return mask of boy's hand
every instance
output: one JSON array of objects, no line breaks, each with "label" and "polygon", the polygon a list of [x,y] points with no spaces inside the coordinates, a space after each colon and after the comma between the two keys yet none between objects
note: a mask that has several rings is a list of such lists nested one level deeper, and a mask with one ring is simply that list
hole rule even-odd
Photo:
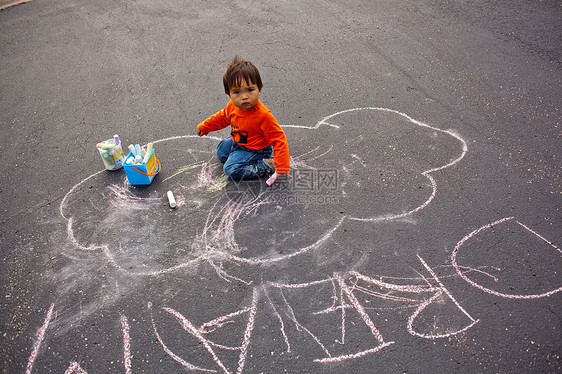
[{"label": "boy's hand", "polygon": [[198,126],[197,129],[197,135],[199,136],[203,136],[205,135]]}]

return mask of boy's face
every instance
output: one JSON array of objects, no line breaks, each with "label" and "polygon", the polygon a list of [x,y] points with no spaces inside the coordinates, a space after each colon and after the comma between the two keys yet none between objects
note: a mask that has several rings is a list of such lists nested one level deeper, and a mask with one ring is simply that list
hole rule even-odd
[{"label": "boy's face", "polygon": [[231,87],[228,95],[233,102],[236,107],[243,110],[249,110],[253,108],[257,104],[261,91],[256,84],[251,82],[247,82],[243,79],[232,87]]}]

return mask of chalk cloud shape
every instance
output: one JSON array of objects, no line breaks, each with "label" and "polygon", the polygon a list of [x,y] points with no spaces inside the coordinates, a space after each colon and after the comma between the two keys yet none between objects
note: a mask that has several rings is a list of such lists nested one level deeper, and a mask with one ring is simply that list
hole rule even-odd
[{"label": "chalk cloud shape", "polygon": [[[222,269],[225,262],[259,265],[282,261],[321,247],[332,234],[350,221],[378,222],[404,219],[426,207],[437,194],[437,183],[431,174],[453,165],[462,159],[467,151],[466,142],[452,131],[439,129],[416,120],[403,113],[385,108],[368,107],[345,110],[326,117],[313,126],[285,126],[291,145],[294,174],[288,191],[266,189],[261,180],[244,189],[256,192],[238,199],[228,192],[239,192],[241,184],[227,180],[221,173],[222,167],[214,157],[214,149],[220,138],[212,137],[179,136],[155,141],[156,154],[162,161],[162,172],[148,188],[129,187],[123,175],[101,172],[88,177],[66,195],[61,205],[61,214],[66,220],[68,237],[80,250],[101,250],[113,265],[130,274],[155,275],[195,267],[202,263],[210,263],[222,276],[229,277]],[[304,197],[304,203],[280,205],[279,201],[271,198],[275,193],[293,197]],[[167,190],[173,190],[179,207],[171,213],[167,208],[164,195]],[[337,177],[336,185],[319,187],[320,172]],[[297,189],[299,174],[311,177],[311,190]],[[329,204],[318,202],[318,196],[333,198]],[[357,133],[357,123],[361,124],[361,133]]]}]

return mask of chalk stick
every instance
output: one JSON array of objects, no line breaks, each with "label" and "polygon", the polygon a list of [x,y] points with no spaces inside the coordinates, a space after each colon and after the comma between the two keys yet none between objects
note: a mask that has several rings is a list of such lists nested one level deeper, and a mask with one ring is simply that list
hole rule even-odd
[{"label": "chalk stick", "polygon": [[135,156],[141,156],[142,158],[141,152],[141,148],[139,144],[135,144]]},{"label": "chalk stick", "polygon": [[169,205],[172,209],[175,208],[176,208],[176,202],[173,194],[172,191],[168,191],[167,194]]},{"label": "chalk stick", "polygon": [[129,151],[134,155],[132,156],[136,156],[135,149],[134,145],[132,144],[131,143],[128,147]]},{"label": "chalk stick", "polygon": [[153,143],[148,143],[147,146],[147,153],[150,155],[152,153],[153,147]]},{"label": "chalk stick", "polygon": [[117,146],[114,144],[105,144],[99,143],[95,146],[98,148],[101,148],[103,150],[107,150],[112,149]]},{"label": "chalk stick", "polygon": [[271,186],[279,176],[279,175],[276,171],[270,178],[268,178],[267,182],[266,180],[266,184],[269,186]]},{"label": "chalk stick", "polygon": [[119,145],[120,144],[120,140],[118,135],[116,134],[115,133],[114,138],[116,145]]}]

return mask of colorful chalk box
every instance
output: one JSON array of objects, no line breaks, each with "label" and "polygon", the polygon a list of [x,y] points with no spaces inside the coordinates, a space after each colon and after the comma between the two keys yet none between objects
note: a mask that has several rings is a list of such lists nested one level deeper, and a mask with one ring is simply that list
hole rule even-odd
[{"label": "colorful chalk box", "polygon": [[122,164],[129,182],[132,185],[149,185],[160,170],[160,164],[155,155],[153,149],[148,160],[146,163],[136,164],[128,164],[127,161],[131,158],[135,157],[133,153],[129,153],[125,160]]}]

